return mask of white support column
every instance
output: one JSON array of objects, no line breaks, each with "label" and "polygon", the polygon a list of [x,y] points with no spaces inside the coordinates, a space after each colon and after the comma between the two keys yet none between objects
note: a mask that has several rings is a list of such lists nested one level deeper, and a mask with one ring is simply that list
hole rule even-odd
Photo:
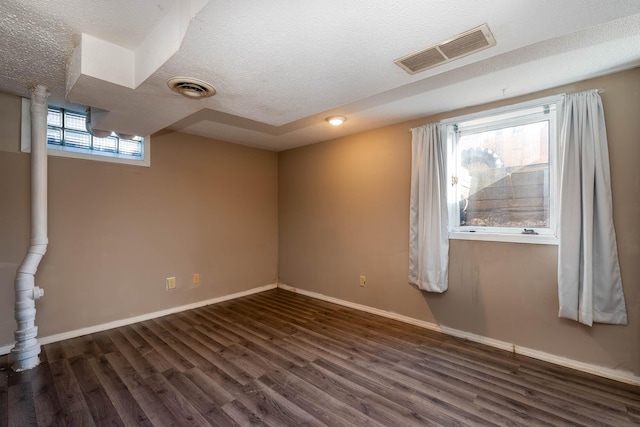
[{"label": "white support column", "polygon": [[14,284],[15,288],[15,317],[17,324],[17,328],[14,334],[16,343],[10,354],[11,367],[16,371],[31,369],[39,364],[40,345],[36,338],[37,334],[37,326],[35,326],[35,300],[43,296],[45,291],[35,285],[35,276],[38,266],[46,251],[48,243],[47,229],[47,101],[49,94],[46,87],[39,85],[32,89],[31,105],[30,109],[31,115],[31,233],[30,246],[24,259],[17,272]]}]

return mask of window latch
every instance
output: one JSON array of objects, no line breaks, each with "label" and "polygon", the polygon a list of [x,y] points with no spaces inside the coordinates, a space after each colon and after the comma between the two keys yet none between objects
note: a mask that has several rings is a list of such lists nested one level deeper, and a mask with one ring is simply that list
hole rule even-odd
[{"label": "window latch", "polygon": [[458,184],[458,177],[454,176],[452,176],[451,183],[452,186],[456,186],[454,185]]},{"label": "window latch", "polygon": [[538,231],[537,233],[534,229],[530,229],[524,228],[524,232],[523,230],[522,234],[533,235],[538,235]]}]

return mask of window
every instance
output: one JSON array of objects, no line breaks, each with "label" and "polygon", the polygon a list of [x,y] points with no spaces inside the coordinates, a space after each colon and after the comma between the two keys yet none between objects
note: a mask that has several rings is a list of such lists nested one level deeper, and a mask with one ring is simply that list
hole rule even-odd
[{"label": "window", "polygon": [[[49,155],[104,161],[138,165],[149,166],[149,137],[144,138],[136,136],[128,138],[124,138],[112,132],[109,136],[102,138],[91,135],[88,131],[86,125],[86,114],[71,111],[61,108],[49,106],[47,120],[47,146]],[[22,116],[22,151],[30,152],[30,124],[29,99],[23,99]]]},{"label": "window", "polygon": [[556,105],[561,98],[555,97],[443,121],[448,150],[447,157],[449,224],[450,238],[542,243],[557,243],[556,206],[557,167],[556,158]]}]

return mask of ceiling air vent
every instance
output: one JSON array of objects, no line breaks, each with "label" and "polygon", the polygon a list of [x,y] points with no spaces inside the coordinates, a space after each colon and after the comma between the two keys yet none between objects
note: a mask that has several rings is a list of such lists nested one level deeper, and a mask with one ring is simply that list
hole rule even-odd
[{"label": "ceiling air vent", "polygon": [[411,75],[445,63],[450,61],[479,51],[496,45],[496,42],[491,32],[486,24],[465,32],[454,37],[439,44],[396,60],[395,63]]},{"label": "ceiling air vent", "polygon": [[167,85],[172,89],[190,99],[198,99],[213,96],[216,92],[212,85],[198,79],[187,77],[175,77],[167,80]]}]

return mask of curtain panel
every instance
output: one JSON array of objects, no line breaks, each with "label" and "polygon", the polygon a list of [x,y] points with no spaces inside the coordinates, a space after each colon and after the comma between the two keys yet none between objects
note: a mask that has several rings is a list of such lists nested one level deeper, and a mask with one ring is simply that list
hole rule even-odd
[{"label": "curtain panel", "polygon": [[627,324],[627,316],[618,258],[613,218],[608,147],[602,101],[596,90],[566,96],[564,105],[560,141],[560,162],[561,167],[559,229],[558,274],[559,316],[577,321],[590,326],[595,322],[615,324]]},{"label": "curtain panel", "polygon": [[415,285],[422,290],[441,293],[447,290],[448,284],[449,243],[448,236],[448,217],[446,187],[445,154],[439,124],[429,124],[412,130],[412,156],[411,179],[409,259],[409,283]]}]

